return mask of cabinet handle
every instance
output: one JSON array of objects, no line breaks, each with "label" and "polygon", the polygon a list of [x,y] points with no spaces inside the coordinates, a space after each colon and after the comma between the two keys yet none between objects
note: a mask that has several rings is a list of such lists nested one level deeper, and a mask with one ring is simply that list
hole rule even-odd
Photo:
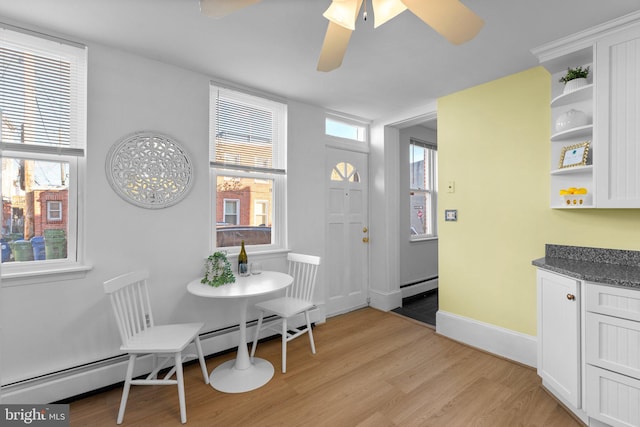
[{"label": "cabinet handle", "polygon": [[575,295],[571,294],[567,294],[567,296],[566,296],[568,300],[574,301],[575,299]]}]

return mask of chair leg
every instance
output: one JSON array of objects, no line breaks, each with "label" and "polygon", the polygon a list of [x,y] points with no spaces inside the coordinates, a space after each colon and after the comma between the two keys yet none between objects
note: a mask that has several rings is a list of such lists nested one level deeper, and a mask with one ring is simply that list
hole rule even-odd
[{"label": "chair leg", "polygon": [[283,317],[282,322],[282,372],[286,374],[286,358],[287,338],[288,333],[287,324],[287,319]]},{"label": "chair leg", "polygon": [[135,354],[130,354],[126,374],[124,386],[119,410],[117,418],[117,424],[121,424],[123,421],[127,401],[131,385],[132,376],[137,355]]},{"label": "chair leg", "polygon": [[186,423],[186,414],[185,393],[184,386],[182,360],[182,356],[180,352],[175,353],[175,359],[176,377],[178,389],[179,403],[180,409],[181,423]]},{"label": "chair leg", "polygon": [[[152,354],[152,367],[153,371],[151,372],[155,371],[158,366],[158,357],[156,353]],[[157,375],[156,374],[153,378],[149,378],[152,379],[157,379]]]},{"label": "chair leg", "polygon": [[209,384],[209,376],[204,358],[200,340],[199,341],[199,336],[196,335],[194,342],[195,342],[196,350],[201,368],[205,384]]},{"label": "chair leg", "polygon": [[309,336],[310,343],[313,355],[314,354],[316,354],[315,344],[314,341],[312,329],[310,319],[309,312],[305,310],[305,315],[307,326],[307,332]]},{"label": "chair leg", "polygon": [[250,356],[252,359],[255,355],[255,353],[256,349],[260,331],[262,325],[264,312],[262,311],[261,311],[259,316],[258,321],[256,328],[253,342],[251,350]]}]

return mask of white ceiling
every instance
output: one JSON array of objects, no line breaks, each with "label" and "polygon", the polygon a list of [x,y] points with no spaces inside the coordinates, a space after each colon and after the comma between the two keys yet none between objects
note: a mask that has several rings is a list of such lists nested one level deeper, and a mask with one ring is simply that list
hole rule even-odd
[{"label": "white ceiling", "polygon": [[328,22],[321,16],[331,0],[266,0],[218,20],[200,15],[198,0],[0,0],[0,21],[44,29],[85,42],[98,42],[197,71],[214,78],[368,119],[386,118],[424,106],[436,98],[535,66],[538,62],[529,49],[639,9],[640,0],[461,0],[485,20],[485,26],[474,40],[459,46],[453,46],[408,10],[374,31],[371,17],[366,23],[359,19],[341,68],[328,73],[316,72],[317,61]]}]

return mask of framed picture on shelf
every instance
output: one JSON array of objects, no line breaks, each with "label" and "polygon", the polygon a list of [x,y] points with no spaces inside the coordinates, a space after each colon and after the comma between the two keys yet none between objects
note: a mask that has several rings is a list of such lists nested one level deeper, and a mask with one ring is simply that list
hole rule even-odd
[{"label": "framed picture on shelf", "polygon": [[585,142],[569,146],[563,148],[560,155],[560,162],[559,169],[579,166],[586,166],[587,164],[590,141],[585,141]]}]

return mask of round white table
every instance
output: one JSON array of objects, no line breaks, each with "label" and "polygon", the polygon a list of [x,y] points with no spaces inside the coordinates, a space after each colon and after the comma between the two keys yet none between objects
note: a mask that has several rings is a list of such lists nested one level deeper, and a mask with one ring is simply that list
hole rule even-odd
[{"label": "round white table", "polygon": [[255,357],[251,361],[248,353],[246,333],[247,311],[247,304],[249,297],[261,295],[277,291],[285,288],[292,284],[293,278],[288,274],[270,271],[264,271],[260,274],[241,277],[236,275],[236,282],[216,287],[201,283],[199,278],[192,281],[187,285],[188,292],[197,296],[209,298],[231,298],[240,300],[239,343],[235,360],[224,362],[213,370],[210,376],[210,383],[213,388],[222,392],[233,393],[245,392],[256,389],[266,384],[274,376],[274,367],[269,361]]}]

